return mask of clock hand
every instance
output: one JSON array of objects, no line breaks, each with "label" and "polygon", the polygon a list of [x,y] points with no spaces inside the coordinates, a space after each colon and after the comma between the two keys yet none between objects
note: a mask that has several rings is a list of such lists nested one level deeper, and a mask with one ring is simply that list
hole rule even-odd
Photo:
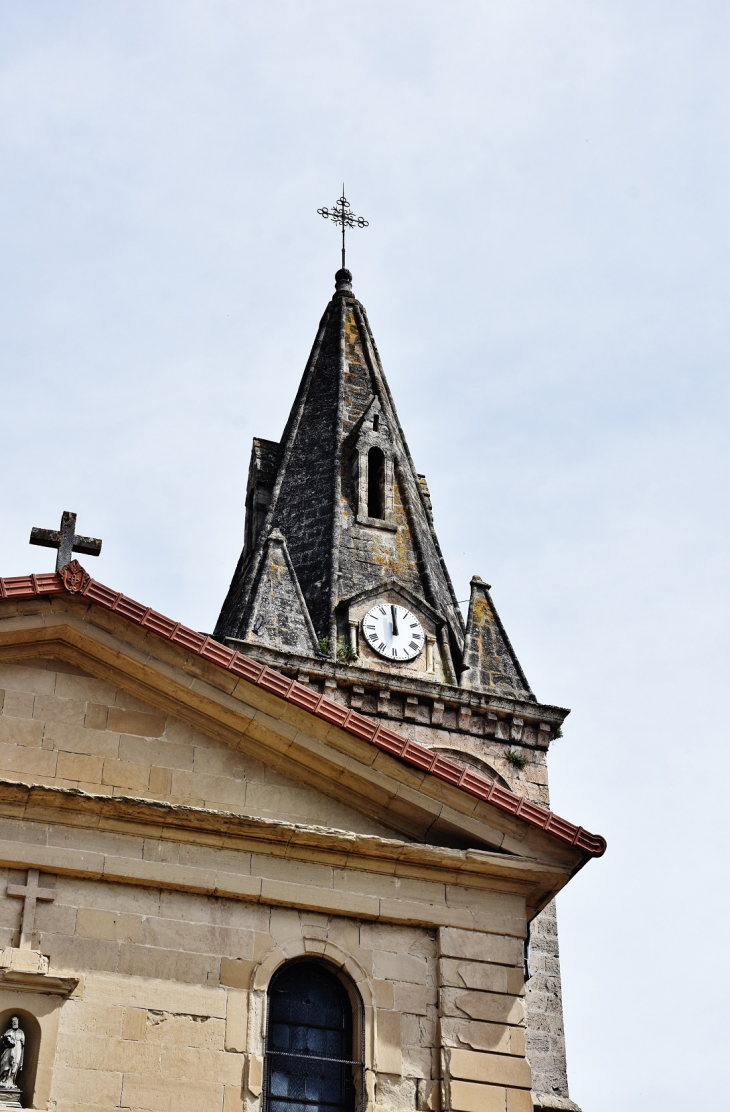
[{"label": "clock hand", "polygon": [[391,605],[392,627],[392,636],[397,638],[398,634],[397,613],[395,605]]}]

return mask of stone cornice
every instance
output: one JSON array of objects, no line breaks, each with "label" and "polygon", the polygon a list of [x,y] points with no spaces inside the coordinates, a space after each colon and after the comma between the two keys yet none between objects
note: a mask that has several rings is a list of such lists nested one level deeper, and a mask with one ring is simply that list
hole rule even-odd
[{"label": "stone cornice", "polygon": [[319,679],[334,679],[339,686],[345,687],[357,684],[372,689],[385,689],[405,695],[413,695],[459,707],[490,711],[508,716],[517,716],[530,721],[547,723],[554,731],[560,727],[570,713],[569,709],[537,702],[459,688],[455,686],[384,671],[379,673],[370,668],[300,655],[280,653],[272,649],[233,638],[225,638],[226,644],[265,664],[269,664],[289,674],[306,673]]},{"label": "stone cornice", "polygon": [[[430,881],[437,884],[516,894],[525,898],[530,916],[537,913],[569,880],[573,870],[511,855],[475,850],[458,850],[269,819],[246,817],[223,811],[171,804],[132,797],[99,795],[75,789],[40,786],[4,779],[0,781],[0,815],[28,822],[125,835],[138,844],[141,837],[240,852],[242,861],[251,853],[391,877]],[[290,902],[274,891],[265,896],[256,878],[247,873],[230,873],[230,864],[219,872],[126,856],[117,849],[106,854],[100,838],[99,851],[74,851],[59,845],[11,841],[0,841],[0,863],[111,881],[188,890],[233,898],[280,903]],[[468,926],[469,913],[452,910],[446,918],[453,925]],[[432,911],[421,910],[420,919],[442,922]],[[299,885],[294,903],[308,899]],[[310,901],[314,908],[322,902],[321,890]],[[373,909],[365,906],[358,913],[373,918]],[[410,905],[406,919],[418,915]],[[388,917],[397,919],[397,908]]]},{"label": "stone cornice", "polygon": [[241,641],[234,638],[226,638],[226,643],[240,648],[256,659],[276,660],[278,667],[296,668],[310,672],[340,678],[346,682],[364,683],[371,687],[384,686],[407,693],[430,695],[434,698],[446,700],[457,705],[477,706],[527,715],[536,719],[544,719],[559,725],[570,713],[569,709],[540,703],[535,700],[525,700],[464,689],[452,685],[386,672],[379,673],[371,668],[365,668],[352,664],[335,663],[325,658],[316,658],[279,653],[275,650]]}]

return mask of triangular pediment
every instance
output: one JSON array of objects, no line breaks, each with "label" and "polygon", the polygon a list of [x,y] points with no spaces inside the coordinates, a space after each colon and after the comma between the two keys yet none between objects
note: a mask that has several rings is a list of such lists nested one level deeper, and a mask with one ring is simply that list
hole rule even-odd
[{"label": "triangular pediment", "polygon": [[[104,680],[61,659],[38,658],[19,662],[0,661],[0,681],[6,713],[0,714],[0,776],[34,780],[37,776],[45,786],[76,789],[93,794],[122,794],[182,806],[220,811],[239,816],[299,824],[323,826],[353,833],[392,837],[395,832],[387,826],[267,763],[263,749],[258,756],[234,747],[154,703],[140,699],[118,685],[110,673]],[[33,703],[33,718],[14,717]]]},{"label": "triangular pediment", "polygon": [[406,606],[429,617],[437,627],[443,624],[445,620],[442,615],[429,605],[425,599],[409,589],[394,578],[386,578],[342,600],[340,605],[348,608],[360,603],[374,602],[387,595],[393,594],[399,597]]},{"label": "triangular pediment", "polygon": [[[79,785],[99,784],[109,792],[123,790],[151,799],[150,784],[161,782],[163,764],[151,765],[146,783],[134,760],[124,760],[118,745],[122,738],[134,738],[133,718],[119,718],[119,710],[145,715],[170,716],[181,724],[247,758],[253,758],[277,774],[335,801],[400,838],[435,846],[494,851],[569,870],[606,847],[601,839],[502,789],[455,762],[443,758],[294,681],[79,574],[64,591],[61,575],[0,581],[0,661],[25,668],[39,660],[58,659],[92,677],[84,682],[104,685],[139,702],[125,707],[107,705],[104,729],[93,716],[105,714],[102,692],[82,724],[70,720],[81,714],[80,699],[67,706],[68,721],[55,724],[54,733],[83,739],[85,730],[104,732],[109,751],[74,754],[96,760],[96,764],[64,761],[65,776],[77,765]],[[27,724],[17,728],[30,730],[32,755],[6,773],[45,779],[57,775],[55,750],[47,751]],[[105,784],[111,774],[127,775],[129,786]],[[140,747],[129,741],[124,756],[132,756]],[[206,807],[223,801],[201,795]],[[152,746],[155,740],[149,730],[144,735]],[[23,592],[24,602],[13,602]]]}]

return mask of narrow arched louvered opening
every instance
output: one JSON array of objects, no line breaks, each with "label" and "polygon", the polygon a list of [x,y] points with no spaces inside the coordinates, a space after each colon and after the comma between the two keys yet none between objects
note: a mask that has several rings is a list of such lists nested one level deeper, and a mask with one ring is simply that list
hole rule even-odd
[{"label": "narrow arched louvered opening", "polygon": [[335,973],[318,961],[304,960],[285,965],[273,977],[269,988],[264,1103],[265,1112],[356,1112],[356,1081],[362,1062],[353,1060],[353,1009],[347,990]]},{"label": "narrow arched louvered opening", "polygon": [[368,452],[368,518],[382,519],[385,515],[385,459],[383,451],[378,447],[371,447]]}]

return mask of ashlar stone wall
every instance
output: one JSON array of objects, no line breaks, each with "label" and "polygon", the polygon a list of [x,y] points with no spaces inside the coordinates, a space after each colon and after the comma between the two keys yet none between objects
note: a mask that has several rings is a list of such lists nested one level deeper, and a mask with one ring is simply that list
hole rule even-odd
[{"label": "ashlar stone wall", "polygon": [[[54,899],[36,905],[32,948],[50,959],[50,976],[80,978],[70,997],[57,1000],[56,1042],[41,1038],[39,1067],[57,1112],[93,1112],[121,1108],[136,1112],[261,1112],[267,982],[282,962],[309,955],[331,963],[353,985],[363,1008],[367,1112],[472,1111],[476,1099],[501,1112],[521,1112],[529,1086],[521,1005],[524,899],[518,895],[431,878],[349,868],[335,851],[318,863],[263,849],[240,848],[188,829],[174,836],[139,818],[100,829],[84,813],[47,799],[39,811],[13,802],[20,789],[6,785],[0,811],[0,941],[5,949],[18,947],[23,900],[7,895],[6,883],[24,884],[29,867],[41,869],[40,886],[54,889]],[[103,794],[239,809],[277,818],[391,836],[390,832],[325,796],[268,772],[267,768],[59,661],[0,665],[0,773],[5,779]],[[0,974],[0,1012],[15,1008],[19,995]],[[45,998],[41,989],[22,994],[30,1015]]]},{"label": "ashlar stone wall", "polygon": [[523,958],[521,940],[503,937],[498,941],[475,932],[444,928],[439,931],[440,1036],[445,1107],[460,1112],[532,1112],[530,1067],[525,1059]]},{"label": "ashlar stone wall", "polygon": [[[56,1112],[98,1112],[119,1108],[143,1112],[260,1112],[267,988],[271,974],[285,961],[308,955],[328,962],[353,983],[364,1007],[365,1087],[369,1112],[451,1109],[455,1112],[521,1112],[529,1108],[530,1071],[525,1061],[520,940],[477,932],[383,923],[134,885],[124,885],[59,875],[45,875],[42,882],[56,886],[55,901],[38,906],[36,946],[50,957],[53,974],[71,973],[82,978],[74,995],[61,1002],[50,1095]],[[0,898],[3,940],[9,945],[18,934],[20,901]],[[0,983],[0,1009],[5,1008],[7,994]],[[2,871],[0,881],[4,892],[9,870]]]}]

